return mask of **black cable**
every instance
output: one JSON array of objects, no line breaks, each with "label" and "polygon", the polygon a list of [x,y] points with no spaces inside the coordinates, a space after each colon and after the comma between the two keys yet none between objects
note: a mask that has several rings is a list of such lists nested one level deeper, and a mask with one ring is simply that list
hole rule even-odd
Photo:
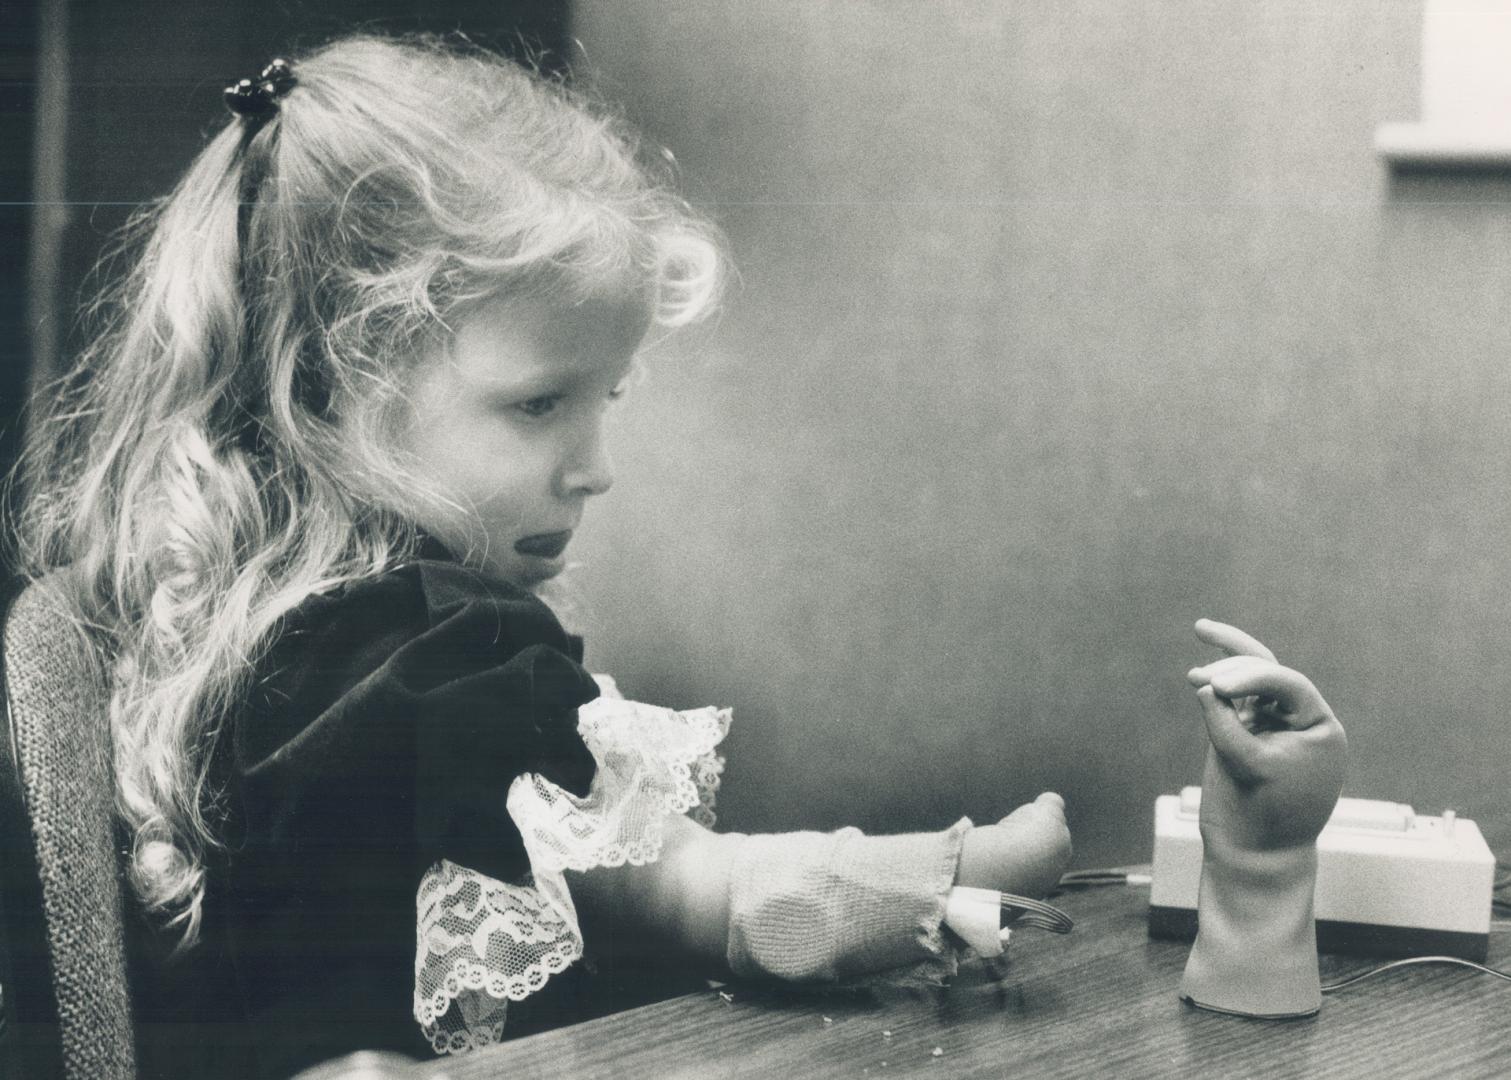
[{"label": "black cable", "polygon": [[1068,872],[1059,879],[1058,888],[1072,888],[1111,885],[1147,885],[1150,881],[1150,875],[1146,872],[1131,872],[1108,869],[1088,869]]}]

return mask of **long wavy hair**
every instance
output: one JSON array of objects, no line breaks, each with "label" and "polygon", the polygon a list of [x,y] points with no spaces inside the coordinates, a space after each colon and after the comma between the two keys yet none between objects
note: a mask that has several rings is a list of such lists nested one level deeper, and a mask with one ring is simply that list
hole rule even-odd
[{"label": "long wavy hair", "polygon": [[130,880],[144,904],[191,945],[199,932],[206,856],[217,842],[208,770],[217,732],[245,693],[250,672],[286,614],[309,595],[387,570],[413,553],[414,521],[443,522],[456,537],[468,534],[468,508],[446,503],[414,481],[393,439],[412,365],[474,304],[519,290],[568,300],[609,279],[644,287],[662,326],[690,323],[715,303],[722,267],[716,233],[671,190],[665,161],[644,152],[617,119],[558,82],[463,42],[350,36],[291,60],[297,82],[267,121],[233,119],[200,153],[176,189],[131,226],[132,269],[99,306],[104,327],[34,421],[20,471],[19,545],[23,570],[35,579],[57,570],[111,680],[109,732],[120,814],[131,835]]}]

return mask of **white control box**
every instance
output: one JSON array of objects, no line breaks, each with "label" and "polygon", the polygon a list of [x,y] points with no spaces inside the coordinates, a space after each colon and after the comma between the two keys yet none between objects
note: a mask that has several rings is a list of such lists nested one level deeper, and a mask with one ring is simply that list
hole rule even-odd
[{"label": "white control box", "polygon": [[[1476,824],[1447,811],[1437,817],[1416,814],[1410,805],[1343,797],[1319,837],[1315,906],[1320,951],[1399,956],[1445,954],[1483,961],[1487,953],[1495,860]],[[1155,835],[1149,923],[1151,937],[1194,938],[1203,849],[1198,827],[1201,788],[1188,786],[1178,795],[1158,796],[1155,808]]]}]

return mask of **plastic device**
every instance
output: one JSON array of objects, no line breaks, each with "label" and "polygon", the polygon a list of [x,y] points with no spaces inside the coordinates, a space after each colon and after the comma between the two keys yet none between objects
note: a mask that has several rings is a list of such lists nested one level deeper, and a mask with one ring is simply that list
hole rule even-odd
[{"label": "plastic device", "polygon": [[[1318,862],[1315,893],[1318,950],[1324,952],[1395,956],[1442,954],[1483,962],[1487,956],[1495,860],[1476,824],[1447,810],[1437,817],[1416,814],[1410,805],[1355,798],[1341,798],[1317,841]],[[1155,836],[1148,932],[1155,938],[1190,940],[1195,937],[1203,848],[1198,826],[1201,788],[1188,786],[1178,795],[1159,795],[1155,805]]]},{"label": "plastic device", "polygon": [[1047,903],[1030,898],[981,888],[955,886],[950,890],[944,921],[949,928],[981,957],[991,959],[1000,956],[1010,939],[1012,931],[1000,924],[1005,913],[1018,920],[1018,926],[1032,926],[1059,934],[1069,933],[1073,928],[1073,921],[1061,910]]}]

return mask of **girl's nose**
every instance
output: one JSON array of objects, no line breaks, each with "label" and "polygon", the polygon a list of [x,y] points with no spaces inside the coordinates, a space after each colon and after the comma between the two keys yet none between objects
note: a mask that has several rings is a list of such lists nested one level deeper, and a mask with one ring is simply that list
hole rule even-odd
[{"label": "girl's nose", "polygon": [[572,496],[590,496],[602,494],[609,490],[614,480],[613,468],[602,433],[596,431],[567,462],[561,474],[561,482],[565,494]]}]

